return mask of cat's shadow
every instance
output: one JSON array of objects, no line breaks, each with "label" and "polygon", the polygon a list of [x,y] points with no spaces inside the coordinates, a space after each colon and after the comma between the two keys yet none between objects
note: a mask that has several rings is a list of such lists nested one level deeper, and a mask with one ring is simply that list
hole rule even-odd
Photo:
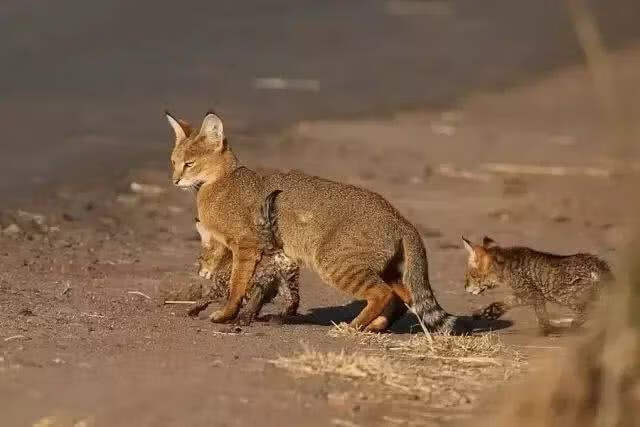
[{"label": "cat's shadow", "polygon": [[[348,323],[356,317],[365,306],[365,301],[354,301],[345,305],[314,308],[310,309],[309,313],[292,317],[287,320],[287,324],[310,324],[324,326],[330,326],[344,322]],[[461,316],[473,326],[473,332],[483,332],[494,331],[504,329],[513,325],[513,321],[499,319],[495,320],[475,319],[470,316]],[[389,332],[397,334],[415,333],[421,332],[421,328],[413,314],[407,313],[393,324]]]}]

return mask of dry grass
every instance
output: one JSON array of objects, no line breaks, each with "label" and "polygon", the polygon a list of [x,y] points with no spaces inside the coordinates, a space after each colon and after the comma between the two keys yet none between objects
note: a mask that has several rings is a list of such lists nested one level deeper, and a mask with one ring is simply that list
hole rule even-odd
[{"label": "dry grass", "polygon": [[367,345],[385,346],[391,344],[391,336],[388,334],[378,333],[359,331],[353,328],[348,324],[343,322],[338,324],[334,323],[332,327],[328,330],[328,335],[333,338],[344,338],[357,340],[360,344]]},{"label": "dry grass", "polygon": [[506,380],[522,368],[524,362],[519,353],[502,343],[496,335],[491,334],[479,336],[436,336],[414,335],[407,340],[393,339],[392,336],[360,332],[341,325],[335,325],[331,332],[332,336],[348,337],[374,347],[372,352],[322,352],[305,346],[301,353],[288,357],[281,357],[271,362],[276,366],[286,369],[297,375],[322,375],[371,384],[371,394],[402,394],[424,401],[432,408],[469,408],[487,387]]}]

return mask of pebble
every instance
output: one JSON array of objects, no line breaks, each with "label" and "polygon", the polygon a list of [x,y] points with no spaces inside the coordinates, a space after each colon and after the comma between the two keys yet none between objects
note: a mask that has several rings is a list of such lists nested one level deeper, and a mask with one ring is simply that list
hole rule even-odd
[{"label": "pebble", "polygon": [[9,235],[14,235],[19,233],[23,231],[22,230],[17,224],[13,223],[2,229],[2,234]]}]

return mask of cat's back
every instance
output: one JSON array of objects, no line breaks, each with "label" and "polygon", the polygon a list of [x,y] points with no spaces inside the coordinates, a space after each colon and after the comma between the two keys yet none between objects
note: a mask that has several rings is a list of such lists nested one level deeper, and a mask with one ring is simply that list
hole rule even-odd
[{"label": "cat's back", "polygon": [[584,292],[590,292],[595,287],[599,287],[601,283],[612,278],[611,271],[606,261],[594,255],[586,253],[580,253],[568,255],[561,255],[539,251],[525,247],[514,247],[510,248],[501,248],[500,252],[504,260],[506,271],[513,281],[532,286],[545,294],[553,295],[563,300],[580,294]]},{"label": "cat's back", "polygon": [[281,189],[282,193],[277,197],[281,205],[294,206],[297,210],[306,211],[313,216],[321,217],[326,221],[363,218],[373,221],[385,218],[388,222],[405,221],[399,213],[384,197],[372,191],[360,187],[306,174],[300,171],[293,170],[285,173],[276,173],[265,177],[265,186],[268,192],[274,189]]}]

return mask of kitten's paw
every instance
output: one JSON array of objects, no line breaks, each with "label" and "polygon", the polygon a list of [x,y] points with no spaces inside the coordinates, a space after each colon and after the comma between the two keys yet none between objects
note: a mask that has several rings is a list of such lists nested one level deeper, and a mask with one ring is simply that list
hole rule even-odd
[{"label": "kitten's paw", "polygon": [[241,313],[241,314],[237,316],[233,323],[240,326],[247,326],[251,325],[251,324],[254,319],[254,318],[253,314],[247,313]]},{"label": "kitten's paw", "polygon": [[196,304],[188,310],[187,314],[192,317],[195,317],[199,315],[199,313],[206,309],[208,306],[212,301],[210,300],[201,300],[197,302],[196,303]]},{"label": "kitten's paw", "polygon": [[203,263],[201,262],[199,267],[198,274],[199,276],[207,279],[211,279],[213,276],[213,270],[211,269]]},{"label": "kitten's paw", "polygon": [[485,319],[483,320],[496,320],[506,313],[507,310],[505,304],[501,302],[494,302],[482,309],[477,310],[472,313],[473,320]]},{"label": "kitten's paw", "polygon": [[543,325],[539,327],[539,335],[543,336],[547,336],[561,333],[562,332],[562,328],[555,327],[549,324],[550,325]]}]

